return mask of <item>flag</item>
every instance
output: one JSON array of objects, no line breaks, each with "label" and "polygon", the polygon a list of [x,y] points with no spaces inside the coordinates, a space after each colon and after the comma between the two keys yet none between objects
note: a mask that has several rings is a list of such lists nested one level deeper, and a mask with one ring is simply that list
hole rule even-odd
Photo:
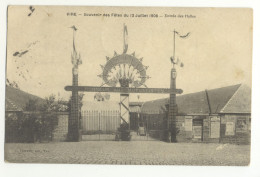
[{"label": "flag", "polygon": [[174,31],[179,37],[184,38],[188,37],[190,34],[190,32],[189,32],[185,35],[180,35],[179,32],[175,31]]},{"label": "flag", "polygon": [[69,28],[71,28],[75,31],[77,31],[77,27],[76,29],[75,25],[74,25]]},{"label": "flag", "polygon": [[175,59],[174,57],[170,57],[172,63],[176,65],[179,65],[180,67],[184,67],[184,63],[183,62],[178,59],[180,58]]},{"label": "flag", "polygon": [[123,53],[126,53],[128,49],[128,40],[127,42],[128,34],[127,27],[124,23],[124,33],[123,31],[124,35],[124,46]]}]

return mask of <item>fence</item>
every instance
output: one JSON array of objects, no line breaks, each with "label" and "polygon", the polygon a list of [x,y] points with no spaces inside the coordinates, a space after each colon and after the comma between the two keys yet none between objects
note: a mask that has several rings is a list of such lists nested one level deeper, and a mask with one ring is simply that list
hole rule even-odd
[{"label": "fence", "polygon": [[82,134],[85,135],[105,134],[114,134],[117,130],[117,129],[120,125],[121,120],[120,119],[120,112],[117,110],[85,110],[87,111],[82,111]]}]

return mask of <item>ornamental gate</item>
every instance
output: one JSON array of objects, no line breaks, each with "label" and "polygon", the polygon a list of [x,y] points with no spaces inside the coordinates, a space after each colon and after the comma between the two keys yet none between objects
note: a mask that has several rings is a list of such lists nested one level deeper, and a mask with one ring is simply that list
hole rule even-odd
[{"label": "ornamental gate", "polygon": [[[165,140],[165,131],[167,127],[167,115],[165,114],[140,114],[138,118],[138,114],[130,114],[130,127],[132,131],[131,132],[131,141],[152,141]],[[142,132],[138,129],[141,127],[143,127],[144,132]]]},{"label": "ornamental gate", "polygon": [[99,110],[84,110],[86,111],[82,111],[81,116],[82,114],[82,124],[81,122],[82,128],[82,140],[88,141],[89,140],[93,141],[94,140],[114,140],[117,129],[120,125],[121,120],[120,117],[120,112],[116,110],[104,111],[106,110],[97,111]]},{"label": "ornamental gate", "polygon": [[[115,140],[115,136],[118,128],[121,124],[120,111],[109,111],[101,110],[103,111],[91,110],[86,110],[81,112],[82,119],[81,123],[82,127],[81,126],[82,131],[81,135],[83,141],[108,141]],[[139,122],[134,126],[130,126],[131,134],[131,141],[153,141],[164,140],[164,131],[167,127],[167,123],[166,114],[158,114],[150,115],[142,114],[139,118],[130,114],[130,123]],[[144,131],[142,132],[138,131],[138,126],[142,126]]]},{"label": "ornamental gate", "polygon": [[[72,71],[73,85],[64,87],[66,91],[72,91],[71,109],[68,130],[68,141],[81,141],[81,134],[90,134],[96,132],[100,138],[101,132],[108,132],[108,129],[106,129],[101,128],[102,123],[107,123],[108,119],[103,119],[104,115],[99,113],[83,113],[83,119],[79,119],[80,115],[79,111],[78,92],[115,92],[120,93],[120,102],[119,104],[120,108],[119,115],[120,121],[119,130],[125,130],[125,131],[121,131],[120,138],[125,136],[125,132],[130,131],[129,102],[129,93],[145,93],[168,94],[170,95],[169,111],[167,118],[162,120],[151,123],[152,118],[143,117],[143,125],[140,125],[138,133],[144,135],[148,134],[149,136],[153,134],[151,127],[156,128],[154,131],[158,129],[159,125],[166,124],[165,128],[169,141],[176,141],[176,126],[174,122],[169,128],[169,120],[175,121],[177,113],[176,94],[180,94],[184,91],[180,89],[176,89],[176,70],[173,65],[180,64],[181,68],[184,64],[178,61],[180,60],[175,58],[175,34],[179,35],[178,31],[174,31],[174,44],[173,57],[171,57],[171,61],[172,65],[170,81],[170,88],[147,88],[145,81],[150,78],[146,73],[148,66],[144,66],[142,62],[144,58],[136,58],[135,53],[127,54],[128,45],[127,40],[128,33],[126,25],[124,25],[123,32],[123,50],[122,54],[118,54],[115,51],[113,58],[106,57],[107,61],[105,65],[101,65],[102,72],[99,76],[103,81],[100,87],[86,86],[78,86],[78,66],[82,63],[80,55],[76,50],[75,43],[75,33],[78,29],[74,26],[72,26],[73,32],[73,52],[71,56],[73,66]],[[86,128],[91,125],[96,126],[93,130]],[[112,133],[117,130],[109,129]],[[188,36],[189,32],[186,36],[179,36],[182,38]],[[83,125],[83,132],[79,129],[82,129],[82,123]],[[104,84],[110,87],[103,87]],[[117,134],[115,138],[119,138]],[[145,88],[140,88],[142,86]]]}]

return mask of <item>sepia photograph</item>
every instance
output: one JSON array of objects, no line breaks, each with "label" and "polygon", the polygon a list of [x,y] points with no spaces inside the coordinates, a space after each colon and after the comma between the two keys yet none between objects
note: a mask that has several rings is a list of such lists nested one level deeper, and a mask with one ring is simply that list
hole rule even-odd
[{"label": "sepia photograph", "polygon": [[253,10],[249,8],[141,7],[77,6],[9,5],[7,11],[7,27],[4,140],[4,159],[6,163],[28,163],[118,165],[158,165],[213,166],[250,166],[251,138],[252,50],[253,42]]}]

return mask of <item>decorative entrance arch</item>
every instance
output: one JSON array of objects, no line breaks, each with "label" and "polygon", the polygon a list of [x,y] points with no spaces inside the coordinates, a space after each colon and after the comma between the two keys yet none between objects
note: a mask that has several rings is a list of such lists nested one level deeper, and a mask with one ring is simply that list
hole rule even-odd
[{"label": "decorative entrance arch", "polygon": [[[69,122],[68,141],[80,141],[79,117],[79,113],[78,92],[115,92],[120,93],[120,114],[121,122],[130,125],[129,110],[129,93],[147,93],[166,94],[170,94],[170,99],[169,108],[168,119],[173,121],[173,125],[169,128],[169,121],[168,122],[168,132],[170,132],[169,136],[171,140],[175,141],[176,133],[176,127],[175,123],[177,113],[176,94],[181,94],[183,91],[180,89],[176,89],[176,70],[174,66],[177,62],[174,56],[171,59],[173,66],[171,70],[170,84],[170,88],[149,88],[145,85],[145,81],[151,77],[146,75],[146,71],[149,67],[142,64],[142,58],[138,59],[135,57],[135,53],[131,54],[127,54],[128,45],[127,42],[127,29],[124,24],[124,46],[123,53],[119,55],[115,52],[113,58],[106,57],[107,62],[104,66],[100,65],[102,69],[102,73],[98,76],[103,79],[104,83],[100,87],[90,86],[78,86],[78,67],[82,62],[80,56],[77,52],[75,46],[75,33],[77,30],[75,26],[72,26],[73,32],[73,45],[72,62],[73,66],[72,70],[73,78],[72,86],[66,86],[65,89],[67,91],[72,91],[72,102],[70,115]],[[102,87],[106,84],[111,87]],[[146,88],[138,88],[143,85]],[[174,32],[174,42],[175,40],[175,30]]]}]

